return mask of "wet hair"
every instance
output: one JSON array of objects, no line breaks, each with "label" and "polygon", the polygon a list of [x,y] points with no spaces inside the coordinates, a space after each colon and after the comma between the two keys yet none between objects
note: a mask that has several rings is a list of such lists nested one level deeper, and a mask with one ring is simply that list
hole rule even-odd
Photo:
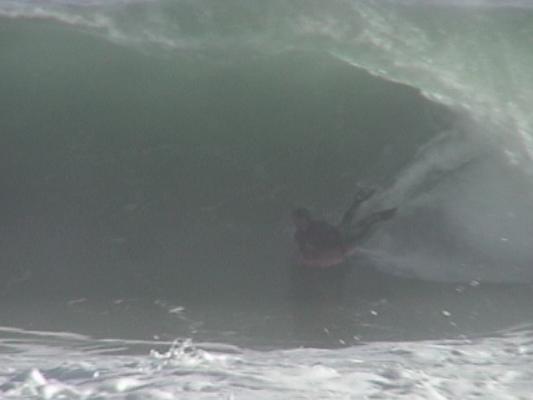
[{"label": "wet hair", "polygon": [[292,216],[295,218],[299,218],[308,220],[311,219],[311,213],[309,210],[309,209],[301,207],[301,208],[294,209],[292,212]]}]

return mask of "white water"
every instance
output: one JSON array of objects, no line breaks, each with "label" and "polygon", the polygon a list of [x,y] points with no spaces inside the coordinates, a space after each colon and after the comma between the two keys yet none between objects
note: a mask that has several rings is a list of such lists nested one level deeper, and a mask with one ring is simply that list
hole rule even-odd
[{"label": "white water", "polygon": [[251,350],[219,344],[196,344],[186,340],[174,343],[96,340],[78,335],[23,331],[14,332],[3,327],[0,345],[3,350],[0,356],[0,398],[5,399],[84,399],[88,400],[127,399],[269,399],[387,399],[432,400],[481,398],[491,400],[529,399],[533,388],[533,373],[530,366],[533,361],[533,351],[530,330],[509,331],[491,338],[468,339],[448,341],[402,342],[371,343],[349,348],[333,350],[305,349],[279,350]]}]

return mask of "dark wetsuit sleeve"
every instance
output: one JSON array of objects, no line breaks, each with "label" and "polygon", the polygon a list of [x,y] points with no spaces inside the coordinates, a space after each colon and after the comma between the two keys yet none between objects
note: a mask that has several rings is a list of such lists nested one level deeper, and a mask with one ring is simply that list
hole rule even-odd
[{"label": "dark wetsuit sleeve", "polygon": [[388,209],[376,212],[368,216],[357,223],[354,231],[347,235],[345,239],[348,245],[358,242],[367,238],[377,223],[388,220],[394,217],[396,213],[397,208]]}]

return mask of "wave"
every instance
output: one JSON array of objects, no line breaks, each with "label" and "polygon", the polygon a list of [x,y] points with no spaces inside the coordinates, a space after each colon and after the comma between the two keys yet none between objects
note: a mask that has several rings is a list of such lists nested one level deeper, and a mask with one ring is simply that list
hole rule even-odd
[{"label": "wave", "polygon": [[51,2],[9,1],[0,3],[3,52],[10,57],[0,68],[2,93],[10,101],[1,114],[6,134],[1,140],[6,156],[0,161],[7,194],[0,202],[6,213],[3,229],[9,249],[3,254],[5,293],[27,284],[36,292],[48,292],[51,285],[86,296],[96,291],[177,292],[185,296],[210,297],[214,292],[275,296],[284,290],[290,233],[287,215],[291,207],[305,203],[329,219],[339,218],[359,181],[383,186],[383,191],[366,209],[399,205],[399,217],[376,232],[361,252],[368,262],[391,273],[436,281],[467,281],[521,282],[533,280],[530,246],[532,123],[528,107],[533,99],[529,37],[532,15],[525,7],[433,6],[426,2],[404,4],[367,1],[220,2],[184,1]]}]

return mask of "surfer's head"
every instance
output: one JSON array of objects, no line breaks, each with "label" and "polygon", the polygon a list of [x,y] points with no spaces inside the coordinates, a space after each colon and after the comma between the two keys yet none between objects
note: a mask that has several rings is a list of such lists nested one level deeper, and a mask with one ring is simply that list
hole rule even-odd
[{"label": "surfer's head", "polygon": [[292,211],[292,218],[293,222],[297,229],[306,229],[309,225],[312,219],[311,213],[308,209],[304,208],[298,208]]}]

